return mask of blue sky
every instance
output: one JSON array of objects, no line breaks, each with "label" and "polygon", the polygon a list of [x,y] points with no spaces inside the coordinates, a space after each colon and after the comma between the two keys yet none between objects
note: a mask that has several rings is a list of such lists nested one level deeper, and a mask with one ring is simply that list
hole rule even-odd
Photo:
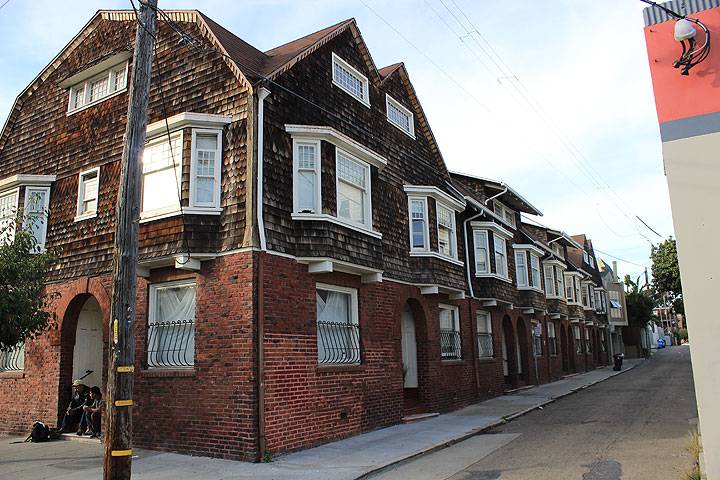
[{"label": "blue sky", "polygon": [[[661,240],[633,219],[637,214],[664,236],[672,235],[672,223],[643,33],[642,2],[633,0],[574,0],[493,2],[464,0],[414,0],[284,1],[159,0],[160,8],[197,8],[262,51],[353,16],[378,67],[404,61],[449,169],[505,181],[546,214],[540,222],[572,234],[586,232],[598,249],[640,265],[649,265],[649,243]],[[0,10],[0,122],[4,123],[15,97],[99,9],[129,8],[129,1],[86,1],[12,0]],[[637,274],[643,267],[620,261],[620,272]]]}]

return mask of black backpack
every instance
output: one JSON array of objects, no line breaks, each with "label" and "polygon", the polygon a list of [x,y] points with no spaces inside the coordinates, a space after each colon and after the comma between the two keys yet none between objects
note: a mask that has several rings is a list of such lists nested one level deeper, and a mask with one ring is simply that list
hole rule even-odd
[{"label": "black backpack", "polygon": [[33,425],[30,434],[26,440],[35,443],[48,441],[50,438],[50,429],[42,422],[37,421],[33,423]]}]

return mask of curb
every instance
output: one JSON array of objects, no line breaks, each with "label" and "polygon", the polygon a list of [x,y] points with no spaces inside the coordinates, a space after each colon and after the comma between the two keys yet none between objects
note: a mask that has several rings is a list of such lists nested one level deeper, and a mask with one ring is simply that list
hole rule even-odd
[{"label": "curb", "polygon": [[366,479],[373,475],[395,466],[401,465],[419,457],[439,451],[478,435],[486,431],[509,422],[565,397],[586,389],[597,384],[627,372],[644,363],[645,359],[618,372],[614,372],[608,376],[585,385],[577,387],[537,404],[514,413],[504,416],[500,419],[485,426],[476,429],[463,435],[433,446],[419,452],[414,453],[401,459],[390,461],[375,468],[356,477],[355,480],[359,480]]}]

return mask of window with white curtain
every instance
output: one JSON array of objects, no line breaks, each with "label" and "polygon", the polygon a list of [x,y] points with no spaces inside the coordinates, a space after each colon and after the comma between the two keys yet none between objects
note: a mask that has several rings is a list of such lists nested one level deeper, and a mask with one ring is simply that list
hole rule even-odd
[{"label": "window with white curtain", "polygon": [[453,258],[457,258],[457,246],[455,223],[455,211],[437,202],[436,207],[438,234],[438,249],[439,253],[445,256]]},{"label": "window with white curtain", "polygon": [[540,264],[539,257],[531,252],[530,254],[530,273],[531,287],[541,289],[541,281]]},{"label": "window with white curtain", "polygon": [[429,235],[427,219],[427,201],[426,197],[409,197],[410,238],[411,242],[411,251],[427,251],[429,248]]},{"label": "window with white curtain", "polygon": [[515,251],[516,282],[518,287],[528,287],[528,279],[527,256],[525,250]]},{"label": "window with white curtain", "polygon": [[441,356],[443,360],[462,359],[461,349],[461,345],[459,311],[458,307],[440,304],[439,309],[440,343],[441,351]]},{"label": "window with white curtain", "polygon": [[194,281],[180,281],[150,285],[150,294],[147,345],[147,364],[149,368],[164,368],[193,367],[195,360],[195,321],[196,299],[196,285]]},{"label": "window with white curtain", "polygon": [[509,278],[508,271],[507,253],[506,244],[506,239],[496,234],[493,234],[493,238],[495,261],[496,274],[504,278]]},{"label": "window with white curtain", "polygon": [[19,188],[0,193],[0,244],[6,244],[14,242],[18,209],[19,193]]},{"label": "window with white curtain", "polygon": [[474,230],[473,234],[474,238],[475,254],[475,261],[476,273],[490,273],[490,262],[488,246],[488,232],[484,230]]},{"label": "window with white curtain", "polygon": [[491,314],[486,311],[477,311],[476,314],[477,330],[478,352],[478,356],[481,358],[489,358],[494,356],[492,330]]},{"label": "window with white curtain", "polygon": [[50,187],[27,186],[25,190],[24,210],[23,212],[24,218],[23,220],[24,228],[31,233],[35,240],[36,244],[36,250],[39,252],[45,250],[46,237],[49,211],[49,207]]},{"label": "window with white curtain", "polygon": [[551,321],[547,321],[548,337],[548,348],[550,355],[557,355],[558,352],[557,347],[557,342],[555,326],[555,322]]},{"label": "window with white curtain", "polygon": [[369,165],[356,159],[340,149],[336,147],[337,205],[337,212],[338,218],[347,222],[361,225],[368,229],[372,227],[372,219],[370,198],[370,169]]},{"label": "window with white curtain", "polygon": [[348,288],[322,284],[318,284],[316,290],[318,364],[359,364],[361,360],[360,353],[360,336],[358,316],[358,307],[357,290]]},{"label": "window with white curtain", "polygon": [[295,173],[294,174],[294,211],[300,213],[320,213],[321,209],[320,204],[321,200],[320,189],[321,164],[320,157],[321,145],[319,140],[300,140],[294,139],[293,144]]},{"label": "window with white curtain", "polygon": [[84,171],[79,174],[77,205],[77,211],[75,221],[79,221],[94,217],[97,215],[99,195],[100,166],[92,169]]},{"label": "window with white curtain", "polygon": [[580,327],[574,324],[573,328],[575,339],[576,354],[582,354],[583,352],[583,345],[581,335]]},{"label": "window with white curtain", "polygon": [[555,280],[555,270],[554,265],[549,265],[547,264],[543,266],[546,296],[551,297],[556,296],[556,288],[557,288]]}]

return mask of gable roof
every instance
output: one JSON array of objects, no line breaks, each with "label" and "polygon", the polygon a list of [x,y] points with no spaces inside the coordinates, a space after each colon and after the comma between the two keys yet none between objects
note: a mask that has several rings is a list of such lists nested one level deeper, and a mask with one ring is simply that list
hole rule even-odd
[{"label": "gable roof", "polygon": [[503,182],[455,171],[450,171],[451,177],[457,178],[461,177],[467,181],[473,182],[480,185],[485,188],[492,190],[489,197],[500,194],[496,200],[518,211],[534,215],[543,216],[542,212],[534,206],[519,193]]}]

